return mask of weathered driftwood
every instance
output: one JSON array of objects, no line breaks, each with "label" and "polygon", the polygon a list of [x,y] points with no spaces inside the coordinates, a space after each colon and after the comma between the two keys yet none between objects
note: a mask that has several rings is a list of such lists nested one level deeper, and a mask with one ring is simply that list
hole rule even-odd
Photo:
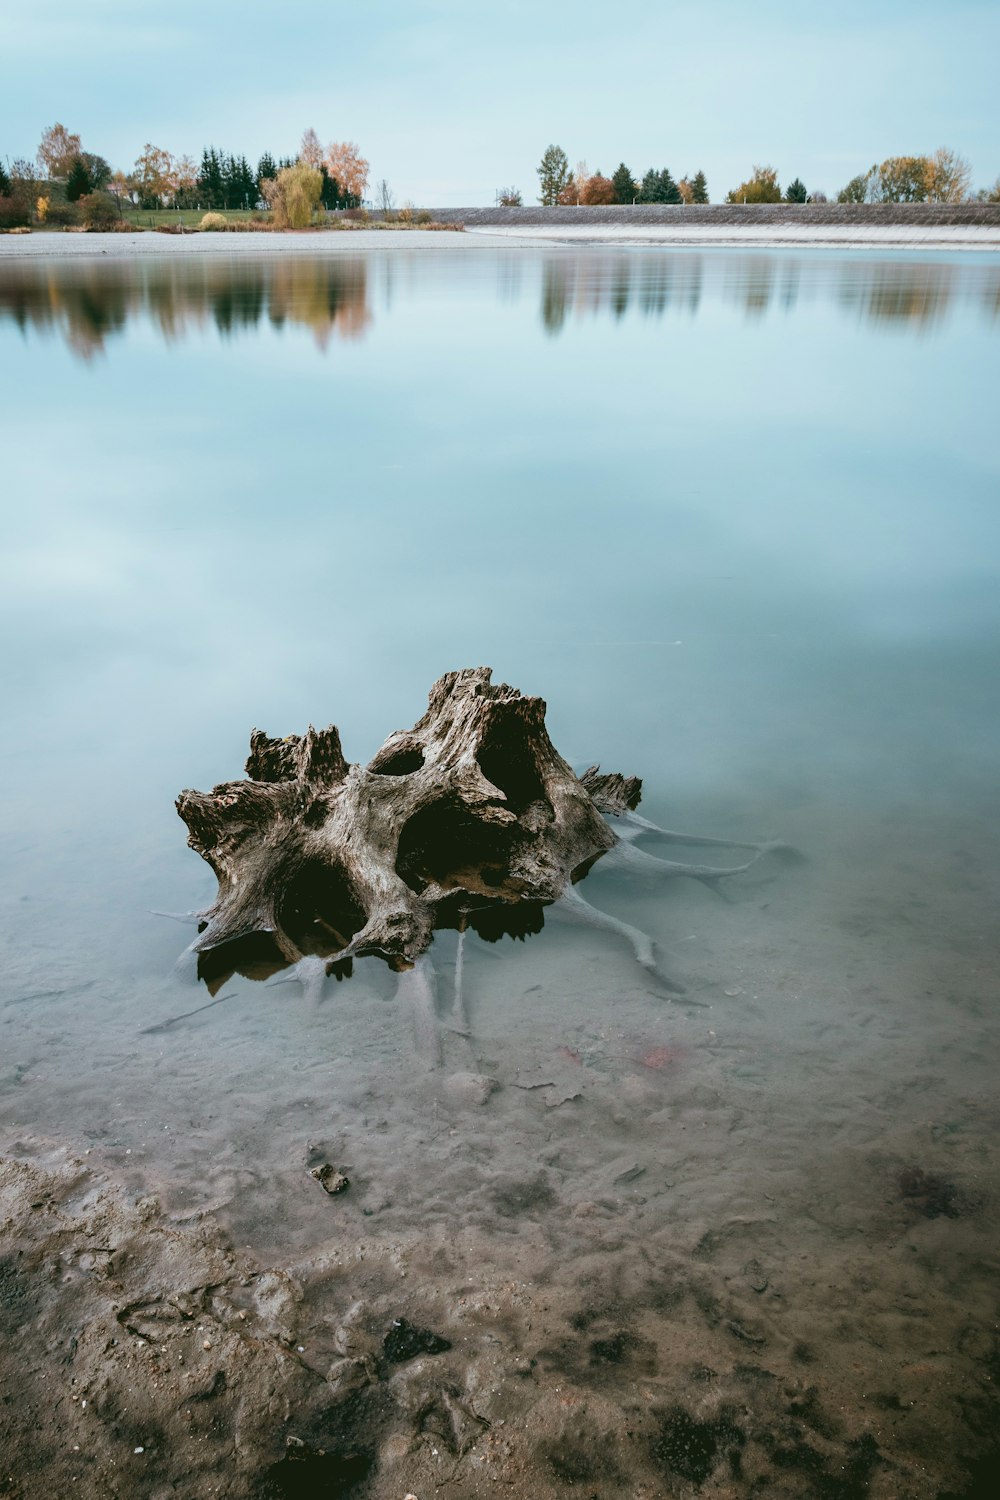
[{"label": "weathered driftwood", "polygon": [[[548,908],[625,936],[646,969],[658,973],[652,941],[645,934],[591,907],[574,888],[598,859],[642,874],[687,875],[710,884],[749,865],[726,870],[659,860],[631,844],[642,832],[689,845],[723,843],[658,829],[635,813],[642,782],[592,768],[578,778],[556,751],[545,729],[545,702],[490,682],[490,668],[448,673],[433,685],[426,714],[409,730],[392,733],[367,767],[346,762],[336,727],[277,740],[253,730],[246,780],[225,783],[206,793],[183,791],[176,805],[189,830],[189,843],[211,866],[218,879],[217,899],[199,919],[199,972],[214,989],[236,971],[260,978],[297,963],[302,977],[349,974],[354,957],[377,956],[399,973],[412,968],[427,950],[436,928],[472,929],[488,939],[538,931]],[[460,964],[456,980],[456,1022],[460,1017]],[[761,854],[773,845],[740,845]]]}]

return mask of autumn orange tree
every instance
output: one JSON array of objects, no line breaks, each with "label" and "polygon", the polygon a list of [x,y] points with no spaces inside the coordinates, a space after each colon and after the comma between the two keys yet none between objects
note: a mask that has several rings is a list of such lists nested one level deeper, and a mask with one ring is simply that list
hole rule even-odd
[{"label": "autumn orange tree", "polygon": [[341,191],[341,195],[354,201],[347,206],[360,206],[367,189],[369,174],[369,162],[362,157],[356,142],[331,142],[327,149],[325,161],[329,174],[337,183]]},{"label": "autumn orange tree", "polygon": [[616,201],[614,183],[598,171],[587,179],[580,188],[579,203],[592,206],[612,204]]}]

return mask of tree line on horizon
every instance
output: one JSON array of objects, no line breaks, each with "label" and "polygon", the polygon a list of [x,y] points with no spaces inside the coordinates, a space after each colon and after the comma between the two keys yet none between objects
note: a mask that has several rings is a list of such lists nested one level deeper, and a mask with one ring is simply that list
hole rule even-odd
[{"label": "tree line on horizon", "polygon": [[[668,169],[649,169],[639,181],[623,161],[610,178],[590,173],[582,160],[572,170],[566,152],[558,145],[548,146],[536,171],[539,178],[539,201],[543,206],[647,203],[692,204],[709,203],[707,184],[702,170],[674,181]],[[837,194],[838,203],[928,202],[955,203],[968,201],[1000,202],[1000,176],[992,188],[971,192],[971,168],[967,160],[950,148],[942,147],[929,156],[890,157],[849,181]],[[825,192],[809,191],[797,175],[782,192],[776,168],[755,165],[749,177],[726,194],[726,203],[827,203]],[[516,188],[503,189],[498,201],[505,206],[520,206],[522,199]]]},{"label": "tree line on horizon", "polygon": [[22,159],[0,164],[0,229],[35,222],[54,224],[88,223],[101,228],[120,218],[125,205],[143,209],[270,210],[279,222],[288,221],[288,203],[296,203],[296,227],[301,227],[302,205],[308,205],[307,224],[314,208],[347,209],[360,207],[367,186],[369,165],[353,142],[331,142],[325,149],[313,128],[305,130],[297,156],[278,157],[263,152],[254,169],[245,155],[204,147],[199,164],[189,155],[177,156],[148,142],[129,172],[115,171],[104,157],[83,150],[81,138],[58,122],[43,132],[35,163]]},{"label": "tree line on horizon", "polygon": [[[544,206],[563,206],[647,203],[709,203],[706,177],[701,170],[675,181],[668,168],[649,168],[639,182],[623,161],[609,179],[599,169],[592,174],[584,160],[571,169],[566,152],[559,145],[549,145],[537,170],[540,188],[539,202]],[[499,200],[504,206],[517,206],[521,200],[517,189],[505,189]]]}]

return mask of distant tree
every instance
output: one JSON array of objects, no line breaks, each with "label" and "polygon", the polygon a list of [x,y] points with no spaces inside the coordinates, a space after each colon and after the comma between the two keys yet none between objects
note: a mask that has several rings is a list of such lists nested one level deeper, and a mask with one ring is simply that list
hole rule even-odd
[{"label": "distant tree", "polygon": [[816,190],[809,195],[809,202],[817,204],[825,204],[830,201],[824,191]]},{"label": "distant tree", "polygon": [[78,155],[72,159],[66,181],[66,199],[70,202],[76,202],[94,189],[85,161]]},{"label": "distant tree", "polygon": [[384,177],[376,184],[374,196],[375,208],[386,214],[392,213],[397,205],[390,184]]},{"label": "distant tree", "polygon": [[809,196],[806,188],[803,182],[796,177],[788,186],[785,193],[785,200],[790,203],[805,203],[809,201]]},{"label": "distant tree", "polygon": [[926,157],[890,157],[879,165],[869,185],[869,201],[886,202],[921,202],[927,200],[930,165]]},{"label": "distant tree", "polygon": [[173,162],[170,153],[147,142],[143,152],[136,160],[133,171],[133,178],[138,192],[140,206],[153,209],[160,208],[165,198],[172,196],[176,186],[173,171]]},{"label": "distant tree", "polygon": [[544,153],[540,165],[536,170],[540,183],[540,192],[539,201],[542,205],[551,206],[558,204],[560,193],[567,184],[570,174],[568,159],[562,148],[556,145],[550,145]]},{"label": "distant tree", "polygon": [[352,142],[331,142],[327,149],[326,162],[330,176],[340,185],[339,206],[345,208],[359,207],[366,193],[369,174],[369,162],[361,156],[357,144]]},{"label": "distant tree", "polygon": [[11,189],[11,179],[2,161],[0,161],[0,196],[9,196]]},{"label": "distant tree", "polygon": [[929,160],[927,195],[930,202],[955,203],[961,202],[968,197],[971,180],[971,169],[968,161],[948,148],[940,147]]},{"label": "distant tree", "polygon": [[695,175],[691,182],[692,192],[692,202],[695,204],[707,204],[709,200],[706,177],[703,171],[699,170]]},{"label": "distant tree", "polygon": [[119,170],[114,173],[109,181],[108,188],[110,195],[114,197],[120,208],[123,201],[132,201],[132,189],[129,178]]},{"label": "distant tree", "polygon": [[981,201],[992,203],[1000,203],[1000,177],[998,177],[991,188],[981,190]]},{"label": "distant tree", "polygon": [[321,205],[328,210],[340,207],[343,194],[340,184],[330,174],[325,161],[319,167],[322,180],[320,199]]},{"label": "distant tree", "polygon": [[193,157],[185,154],[174,162],[175,183],[174,205],[179,208],[193,208],[198,206],[198,185],[199,171]]},{"label": "distant tree", "polygon": [[677,204],[683,201],[680,191],[668,169],[664,167],[659,174],[659,201],[668,204]]},{"label": "distant tree", "polygon": [[612,204],[616,201],[613,182],[598,171],[587,179],[580,192],[580,203],[591,206],[600,206]]},{"label": "distant tree", "polygon": [[677,186],[682,201],[685,205],[689,205],[693,203],[693,190],[691,182],[687,175],[678,180]]},{"label": "distant tree", "polygon": [[265,194],[273,213],[275,224],[280,228],[302,229],[308,227],[321,196],[323,180],[322,173],[301,162],[294,166],[280,169],[276,179],[268,180],[265,185]]},{"label": "distant tree", "polygon": [[558,203],[563,206],[577,206],[581,200],[581,181],[572,170],[564,186],[560,191],[558,198]]},{"label": "distant tree", "polygon": [[223,158],[215,147],[203,148],[201,165],[199,170],[196,187],[199,206],[215,209],[223,207],[225,191],[223,176]]},{"label": "distant tree", "polygon": [[505,207],[518,207],[523,206],[523,202],[522,197],[518,189],[514,187],[508,187],[500,190],[499,197],[499,205]]},{"label": "distant tree", "polygon": [[639,194],[638,201],[646,203],[679,203],[683,201],[681,191],[666,167],[659,172],[651,168],[644,176]]},{"label": "distant tree", "polygon": [[775,168],[754,165],[751,177],[729,192],[726,201],[730,203],[776,203],[781,201],[781,192]]},{"label": "distant tree", "polygon": [[616,203],[623,204],[631,204],[635,200],[638,189],[631,172],[625,163],[621,162],[612,177]]},{"label": "distant tree", "polygon": [[850,180],[837,194],[837,203],[863,203],[867,201],[870,174],[859,174]]},{"label": "distant tree", "polygon": [[49,178],[66,176],[74,158],[81,155],[81,136],[69,132],[66,127],[58,122],[43,132],[37,155],[37,160],[40,168]]},{"label": "distant tree", "polygon": [[93,190],[101,190],[105,188],[110,180],[112,173],[110,165],[102,156],[89,152],[80,152],[81,158],[86,167],[89,179]]},{"label": "distant tree", "polygon": [[279,168],[274,158],[269,152],[265,152],[260,158],[257,165],[256,178],[259,196],[263,196],[261,184],[266,180],[276,178]]},{"label": "distant tree", "polygon": [[303,134],[299,152],[299,160],[304,162],[315,170],[319,170],[324,158],[323,148],[314,129],[310,126]]},{"label": "distant tree", "polygon": [[248,209],[256,204],[258,193],[256,179],[245,156],[228,155],[222,159],[221,170],[223,193],[223,207],[230,209]]}]

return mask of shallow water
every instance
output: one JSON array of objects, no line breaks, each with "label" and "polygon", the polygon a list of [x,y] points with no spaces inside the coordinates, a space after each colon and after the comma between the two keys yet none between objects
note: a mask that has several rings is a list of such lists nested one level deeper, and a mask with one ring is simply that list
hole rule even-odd
[{"label": "shallow water", "polygon": [[[0,1132],[88,1148],[138,1194],[154,1187],[179,1223],[209,1211],[263,1259],[306,1258],[352,1237],[373,1248],[446,1246],[409,1271],[424,1295],[453,1308],[456,1284],[546,1287],[563,1324],[533,1348],[540,1369],[607,1391],[678,1368],[808,1367],[852,1442],[868,1431],[908,1470],[906,1494],[934,1494],[988,1428],[979,1407],[996,1364],[997,787],[1000,532],[995,407],[1000,348],[1000,268],[991,256],[442,250],[351,258],[0,266],[0,376],[5,434],[3,895]],[[280,735],[336,721],[349,759],[367,760],[390,731],[413,723],[440,672],[478,663],[549,703],[548,729],[566,759],[643,776],[645,815],[701,834],[790,840],[807,858],[794,867],[769,858],[716,894],[686,881],[645,888],[596,869],[585,886],[590,901],[652,933],[686,996],[666,1000],[616,939],[551,923],[525,943],[465,943],[469,1037],[448,1029],[455,936],[435,943],[446,1063],[429,1069],[387,971],[368,960],[315,1006],[294,983],[230,982],[223,1002],[159,1031],[148,1028],[208,1003],[189,966],[173,967],[192,932],[153,913],[204,907],[215,886],[172,809],[176,793],[238,776],[252,725]],[[328,1199],[305,1170],[325,1158],[349,1173],[350,1193]],[[496,1082],[486,1103],[473,1103],[466,1074]],[[668,1266],[694,1312],[661,1294]]]}]

